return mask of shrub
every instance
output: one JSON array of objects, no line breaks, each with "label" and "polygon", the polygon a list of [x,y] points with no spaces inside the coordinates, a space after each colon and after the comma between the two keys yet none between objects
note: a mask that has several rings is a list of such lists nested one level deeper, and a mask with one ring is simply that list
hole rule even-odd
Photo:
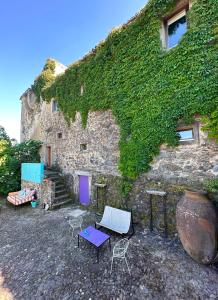
[{"label": "shrub", "polygon": [[4,139],[0,139],[0,194],[6,194],[11,191],[19,190],[21,181],[21,163],[26,162],[40,162],[39,149],[41,146],[41,142],[32,140],[28,141],[12,146],[10,140]]},{"label": "shrub", "polygon": [[204,187],[207,191],[211,193],[215,193],[218,192],[218,179],[211,179],[204,182]]}]

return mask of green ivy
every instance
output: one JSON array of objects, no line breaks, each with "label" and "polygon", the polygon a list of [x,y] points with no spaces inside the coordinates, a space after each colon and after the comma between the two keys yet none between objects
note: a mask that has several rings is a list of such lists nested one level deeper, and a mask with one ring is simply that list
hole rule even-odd
[{"label": "green ivy", "polygon": [[[218,107],[217,54],[217,37],[216,24],[218,12],[218,1],[210,0],[196,0],[188,14],[189,29],[180,41],[179,45],[168,51],[164,50],[161,45],[160,30],[162,23],[162,17],[168,14],[176,5],[177,0],[150,0],[143,10],[128,23],[117,29],[112,31],[105,41],[100,44],[81,60],[70,66],[63,75],[58,76],[51,84],[51,67],[48,72],[46,68],[35,82],[33,88],[37,95],[41,95],[45,101],[50,101],[53,97],[58,101],[60,109],[68,121],[74,121],[76,112],[81,112],[83,126],[86,126],[88,112],[93,111],[111,109],[120,128],[120,157],[119,168],[124,177],[135,179],[141,172],[149,171],[149,165],[155,156],[159,153],[160,145],[164,143],[173,146],[178,145],[178,136],[176,132],[178,120],[190,120],[193,115],[198,114],[208,116]],[[84,85],[84,95],[80,95],[80,86]]]},{"label": "green ivy", "polygon": [[128,196],[133,187],[133,181],[127,178],[122,178],[121,190],[121,194],[125,199]]},{"label": "green ivy", "polygon": [[209,132],[208,136],[210,137],[208,138],[215,138],[218,143],[218,109],[214,111],[213,111],[209,117],[202,118],[202,120],[205,124],[202,129],[205,131]]},{"label": "green ivy", "polygon": [[42,98],[43,90],[50,86],[53,81],[54,81],[55,77],[55,70],[56,64],[54,60],[50,59],[48,59],[44,67],[42,72],[35,80],[33,86],[32,84],[32,89],[36,96],[38,101]]},{"label": "green ivy", "polygon": [[218,179],[212,179],[205,181],[203,185],[205,189],[209,192],[214,193],[218,192]]}]

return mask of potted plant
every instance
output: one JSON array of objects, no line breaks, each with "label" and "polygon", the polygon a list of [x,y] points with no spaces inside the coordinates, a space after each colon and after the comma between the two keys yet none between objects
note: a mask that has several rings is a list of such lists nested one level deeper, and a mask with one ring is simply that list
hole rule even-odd
[{"label": "potted plant", "polygon": [[35,192],[32,198],[31,203],[32,208],[36,208],[37,204],[38,206],[37,196],[36,192]]},{"label": "potted plant", "polygon": [[31,202],[31,204],[32,208],[36,208],[37,204],[38,204],[36,200],[34,198]]}]

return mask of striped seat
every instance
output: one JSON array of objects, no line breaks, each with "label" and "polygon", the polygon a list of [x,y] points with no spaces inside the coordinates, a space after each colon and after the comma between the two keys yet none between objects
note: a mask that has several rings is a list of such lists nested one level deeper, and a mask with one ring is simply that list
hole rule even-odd
[{"label": "striped seat", "polygon": [[29,202],[34,199],[34,195],[36,191],[35,190],[25,189],[25,195],[20,196],[20,191],[16,192],[12,192],[8,194],[7,199],[9,202],[16,206],[20,205],[24,203]]}]

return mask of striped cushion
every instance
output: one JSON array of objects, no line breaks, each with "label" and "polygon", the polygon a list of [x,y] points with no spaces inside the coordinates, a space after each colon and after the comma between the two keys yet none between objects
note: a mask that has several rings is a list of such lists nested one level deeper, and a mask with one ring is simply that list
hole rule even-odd
[{"label": "striped cushion", "polygon": [[33,200],[34,196],[33,196],[35,192],[35,190],[28,190],[26,195],[24,196],[19,196],[19,192],[17,192],[9,193],[7,199],[8,201],[17,206],[19,205],[30,201]]}]

